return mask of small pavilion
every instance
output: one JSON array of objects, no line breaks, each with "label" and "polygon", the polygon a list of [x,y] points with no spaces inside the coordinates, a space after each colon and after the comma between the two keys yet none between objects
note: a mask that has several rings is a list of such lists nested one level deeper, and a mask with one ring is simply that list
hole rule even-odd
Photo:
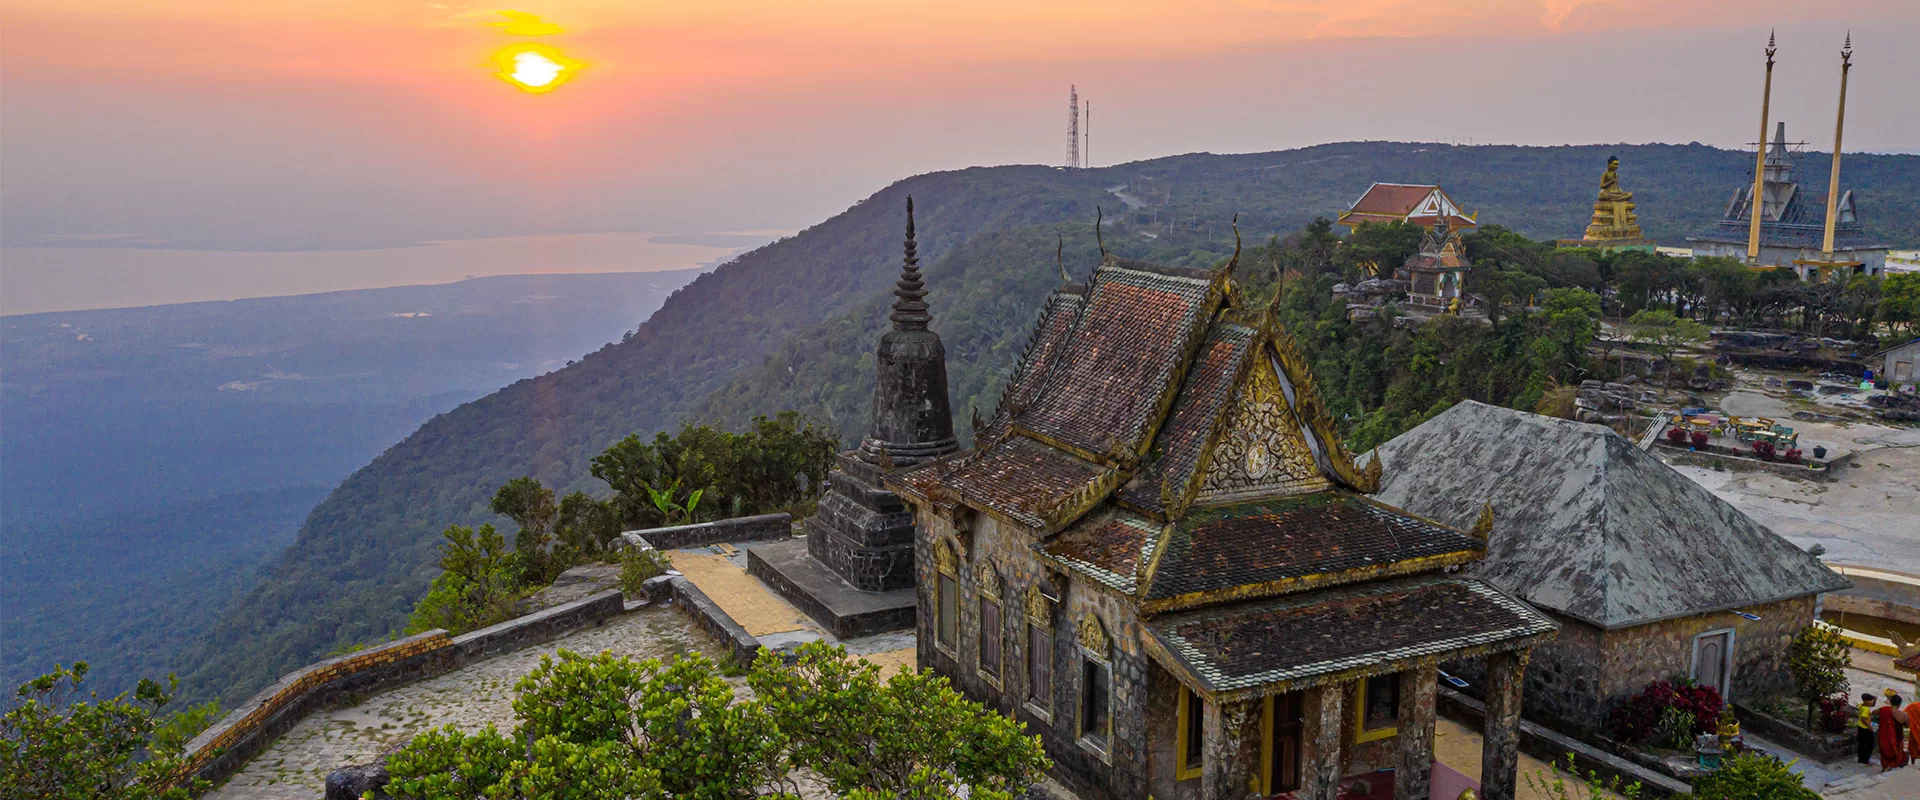
[{"label": "small pavilion", "polygon": [[1465,231],[1477,226],[1476,214],[1468,214],[1438,185],[1375,182],[1345,211],[1340,212],[1336,223],[1352,229],[1363,223],[1409,222],[1430,228],[1443,221],[1451,228]]}]

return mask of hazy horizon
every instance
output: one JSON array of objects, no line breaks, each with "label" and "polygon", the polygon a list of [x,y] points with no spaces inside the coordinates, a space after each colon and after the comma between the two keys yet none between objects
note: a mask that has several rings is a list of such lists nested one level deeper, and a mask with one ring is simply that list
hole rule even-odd
[{"label": "hazy horizon", "polygon": [[1064,160],[1068,85],[1092,106],[1086,145],[1092,166],[1191,152],[1262,152],[1353,139],[1541,145],[1654,141],[1744,147],[1757,130],[1763,44],[1771,27],[1780,41],[1771,114],[1814,151],[1831,147],[1841,38],[1854,36],[1845,149],[1870,152],[1920,149],[1920,110],[1904,77],[1919,74],[1920,3],[1871,0],[1836,8],[1778,1],[1669,4],[1646,0],[1498,2],[1467,8],[1397,0],[983,3],[903,7],[860,0],[629,4],[600,0],[554,0],[516,5],[566,29],[538,39],[588,63],[577,79],[547,94],[523,94],[494,76],[488,54],[518,38],[496,29],[496,7],[372,0],[238,4],[214,0],[8,0],[0,5],[0,160],[0,234],[10,246],[73,236],[126,235],[190,248],[331,249],[543,233],[802,229],[903,177],[944,169]]}]

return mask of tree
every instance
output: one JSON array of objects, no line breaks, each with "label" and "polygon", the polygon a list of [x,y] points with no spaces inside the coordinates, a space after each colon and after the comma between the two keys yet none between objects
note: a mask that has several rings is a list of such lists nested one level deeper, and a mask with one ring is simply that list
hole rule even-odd
[{"label": "tree", "polygon": [[428,594],[416,606],[407,625],[408,634],[440,628],[457,634],[505,621],[514,617],[513,604],[518,599],[519,575],[516,555],[507,553],[504,540],[491,525],[483,525],[477,533],[471,528],[455,525],[444,530],[439,564],[443,571],[431,584]]},{"label": "tree", "polygon": [[877,665],[848,657],[844,649],[815,642],[803,646],[796,661],[789,665],[770,651],[762,651],[747,682],[770,710],[775,723],[794,740],[794,762],[821,776],[835,794],[851,797],[978,798],[982,800],[1012,800],[1043,775],[1049,763],[1039,742],[1006,717],[965,699],[942,677],[928,671],[903,671],[882,682]]},{"label": "tree", "polygon": [[1807,704],[1806,730],[1814,730],[1814,718],[1821,699],[1849,691],[1849,682],[1845,672],[1851,663],[1850,646],[1837,630],[1817,622],[1802,628],[1795,636],[1789,649],[1789,664],[1799,695]]},{"label": "tree", "polygon": [[531,477],[521,477],[510,480],[498,489],[490,504],[491,510],[517,522],[521,527],[514,537],[514,545],[519,558],[519,566],[523,573],[519,582],[526,585],[547,585],[574,560],[568,554],[552,552],[553,533],[557,511],[553,491]]},{"label": "tree", "polygon": [[178,682],[170,675],[165,685],[143,678],[130,695],[125,692],[103,701],[96,694],[77,701],[89,666],[77,661],[71,668],[59,667],[18,687],[0,724],[0,799],[47,798],[51,800],[93,800],[97,798],[119,798],[123,800],[184,800],[207,786],[205,781],[193,781],[191,786],[173,786],[175,776],[184,766],[183,741],[154,742],[154,733],[165,725],[160,713],[171,701]]},{"label": "tree", "polygon": [[804,646],[793,665],[764,650],[746,678],[753,695],[741,699],[709,660],[697,653],[665,661],[559,652],[518,682],[514,710],[519,723],[510,737],[490,728],[470,735],[449,727],[417,738],[389,759],[389,795],[406,800],[600,798],[727,800],[754,797],[798,798],[795,770],[803,767],[820,776],[838,796],[868,800],[899,798],[1009,800],[1038,780],[1049,765],[1037,738],[1023,735],[1018,724],[957,694],[941,676],[908,672],[881,682],[877,667],[847,656],[843,648],[814,643]]},{"label": "tree", "polygon": [[1881,285],[1881,297],[1876,314],[1879,321],[1888,325],[1890,330],[1898,336],[1912,333],[1920,322],[1920,274],[1904,273],[1886,276]]},{"label": "tree", "polygon": [[1650,344],[1661,353],[1666,375],[1666,385],[1671,387],[1673,369],[1672,362],[1673,354],[1683,347],[1703,341],[1707,338],[1707,329],[1699,323],[1692,320],[1676,317],[1673,313],[1663,310],[1643,310],[1633,315],[1627,322],[1635,339]]}]

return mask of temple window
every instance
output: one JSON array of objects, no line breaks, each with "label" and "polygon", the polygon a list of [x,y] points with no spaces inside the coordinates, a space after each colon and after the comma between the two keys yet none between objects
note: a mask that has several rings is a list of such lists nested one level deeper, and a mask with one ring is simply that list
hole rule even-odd
[{"label": "temple window", "polygon": [[1181,780],[1201,777],[1204,755],[1204,724],[1205,702],[1191,689],[1181,685],[1177,718],[1176,779]]},{"label": "temple window", "polygon": [[1027,661],[1028,687],[1027,702],[1029,708],[1044,717],[1051,715],[1053,657],[1052,603],[1037,586],[1029,588],[1027,598]]},{"label": "temple window", "polygon": [[1002,671],[1003,655],[1003,627],[1000,582],[998,576],[990,562],[982,561],[976,569],[976,583],[979,596],[980,629],[979,672],[991,683],[997,685]]},{"label": "temple window", "polygon": [[1394,736],[1397,731],[1397,717],[1399,702],[1399,673],[1369,677],[1361,681],[1356,718],[1355,742],[1360,743]]},{"label": "temple window", "polygon": [[1082,667],[1080,694],[1079,734],[1081,741],[1105,756],[1111,731],[1111,692],[1110,642],[1102,625],[1097,618],[1090,614],[1081,619],[1078,632]]},{"label": "temple window", "polygon": [[954,652],[957,640],[959,603],[958,558],[950,542],[942,541],[935,546],[935,558],[938,575],[936,583],[936,630],[935,634],[936,645],[950,654]]}]

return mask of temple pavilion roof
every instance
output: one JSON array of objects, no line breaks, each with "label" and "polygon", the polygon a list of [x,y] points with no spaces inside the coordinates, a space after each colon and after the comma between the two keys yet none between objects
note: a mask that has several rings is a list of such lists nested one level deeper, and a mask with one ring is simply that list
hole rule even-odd
[{"label": "temple pavilion roof", "polygon": [[1149,646],[1159,662],[1184,673],[1181,681],[1214,698],[1252,693],[1277,693],[1365,675],[1392,673],[1421,662],[1465,657],[1526,646],[1551,636],[1557,627],[1546,615],[1480,581],[1445,575],[1428,575],[1366,583],[1305,594],[1155,617],[1148,622]]},{"label": "temple pavilion roof", "polygon": [[1237,309],[1231,264],[1219,270],[1182,269],[1107,256],[1086,284],[1068,283],[1048,299],[1025,354],[1011,375],[1001,406],[976,434],[978,450],[893,477],[897,491],[937,507],[974,509],[1031,531],[1036,554],[1134,598],[1149,614],[1241,600],[1460,564],[1480,557],[1486,545],[1475,536],[1368,499],[1380,476],[1358,468],[1339,440],[1305,363],[1269,312]]},{"label": "temple pavilion roof", "polygon": [[1347,210],[1340,213],[1338,223],[1351,226],[1369,222],[1380,223],[1404,220],[1429,227],[1444,217],[1454,229],[1467,229],[1478,225],[1474,217],[1465,213],[1440,186],[1429,184],[1409,184],[1376,182]]}]

